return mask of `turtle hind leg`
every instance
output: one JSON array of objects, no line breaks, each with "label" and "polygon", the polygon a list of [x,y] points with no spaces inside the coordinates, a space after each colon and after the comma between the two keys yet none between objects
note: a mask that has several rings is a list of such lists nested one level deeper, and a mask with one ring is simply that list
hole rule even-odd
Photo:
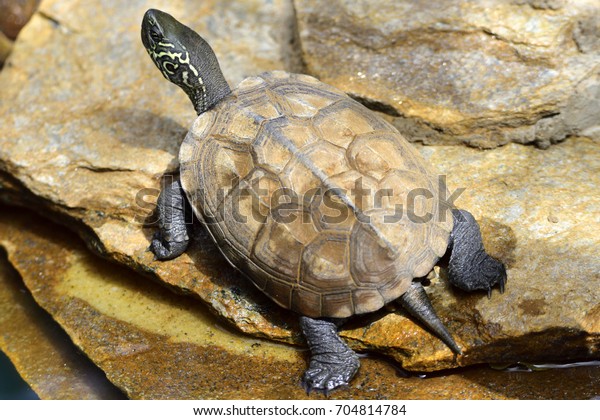
[{"label": "turtle hind leg", "polygon": [[333,321],[324,319],[314,319],[303,316],[300,319],[300,325],[309,347],[311,355],[309,367],[304,374],[302,381],[303,386],[308,394],[312,390],[322,391],[326,394],[339,387],[348,385],[360,366],[358,355],[347,346],[338,335],[338,330],[336,325]]},{"label": "turtle hind leg", "polygon": [[155,257],[160,260],[167,260],[175,258],[182,254],[187,248],[189,241],[188,227],[186,223],[186,213],[190,212],[184,192],[178,179],[170,184],[164,187],[159,196],[157,203],[158,219],[159,231],[155,233],[150,246],[150,250],[154,253]]},{"label": "turtle hind leg", "polygon": [[488,255],[483,246],[481,233],[478,225],[474,218],[468,211],[453,209],[454,227],[451,235],[449,248],[450,252],[450,257],[448,261],[448,273],[449,281],[456,286],[466,291],[486,290],[491,297],[491,290],[496,284],[503,293],[507,275],[505,265]]}]

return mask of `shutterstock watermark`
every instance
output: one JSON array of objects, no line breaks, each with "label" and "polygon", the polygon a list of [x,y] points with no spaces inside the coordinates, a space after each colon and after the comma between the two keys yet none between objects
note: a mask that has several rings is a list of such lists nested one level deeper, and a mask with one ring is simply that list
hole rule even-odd
[{"label": "shutterstock watermark", "polygon": [[[226,219],[236,223],[263,223],[269,217],[282,224],[293,223],[314,223],[317,216],[317,222],[330,227],[346,223],[352,218],[361,223],[371,223],[374,216],[384,223],[396,223],[405,218],[414,223],[429,223],[435,215],[442,222],[452,215],[451,209],[455,207],[454,203],[466,189],[458,188],[450,193],[446,186],[446,175],[439,175],[437,181],[437,186],[435,190],[419,187],[408,190],[401,188],[383,188],[374,190],[366,186],[362,178],[356,178],[353,188],[347,189],[336,187],[319,187],[311,188],[300,194],[293,189],[285,187],[270,189],[261,184],[262,179],[258,178],[250,181],[233,179],[230,186],[213,191],[194,191],[191,195],[192,205],[198,208],[205,209],[203,217],[205,223],[210,224]],[[145,188],[136,193],[135,202],[140,211],[135,220],[149,226],[158,222],[158,213],[154,211],[161,190],[154,188]],[[190,206],[182,206],[180,202],[174,202],[170,204],[174,208],[184,208],[186,223],[193,223],[194,218]],[[174,175],[163,176],[163,186],[178,181]]]}]

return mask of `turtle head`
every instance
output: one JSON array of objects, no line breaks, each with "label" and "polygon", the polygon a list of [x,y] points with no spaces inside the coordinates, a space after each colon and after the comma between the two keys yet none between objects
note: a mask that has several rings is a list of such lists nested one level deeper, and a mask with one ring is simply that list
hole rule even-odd
[{"label": "turtle head", "polygon": [[201,114],[212,107],[231,92],[229,87],[223,75],[214,52],[208,43],[199,35],[188,27],[182,24],[170,15],[159,10],[151,9],[145,13],[142,23],[141,35],[142,41],[150,57],[166,79],[182,88],[193,103],[197,113]]}]

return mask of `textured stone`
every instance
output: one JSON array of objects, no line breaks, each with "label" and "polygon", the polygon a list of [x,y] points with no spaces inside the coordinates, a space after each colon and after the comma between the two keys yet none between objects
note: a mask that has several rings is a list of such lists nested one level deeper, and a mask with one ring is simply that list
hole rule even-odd
[{"label": "textured stone", "polygon": [[17,273],[2,254],[0,258],[0,348],[11,360],[20,374],[41,399],[121,399],[123,394],[107,380],[103,372],[78,351],[64,332],[34,301]]},{"label": "textured stone", "polygon": [[[131,398],[166,399],[324,399],[323,395],[313,392],[309,397],[299,385],[299,378],[306,365],[306,353],[290,347],[250,338],[231,331],[200,307],[194,299],[179,296],[156,284],[149,284],[146,279],[91,255],[78,238],[56,225],[22,210],[0,208],[0,247],[6,249],[10,261],[17,269],[39,305],[51,314],[78,347],[95,363],[105,371],[108,378]],[[566,369],[550,369],[531,373],[514,368],[495,370],[485,366],[431,375],[407,375],[387,361],[363,357],[361,370],[348,388],[338,390],[328,397],[336,399],[542,399],[587,399],[596,397],[600,379],[600,367],[592,364]],[[24,284],[0,275],[0,304],[9,314],[20,313],[20,305],[30,298],[17,290]],[[68,376],[72,381],[71,393],[80,393],[80,372],[68,365],[50,373],[49,378],[58,382]],[[61,346],[63,358],[80,357],[73,354],[72,345]],[[35,324],[34,319],[26,317],[18,326],[28,331]],[[44,350],[52,352],[38,336],[35,355]],[[5,342],[14,352],[17,340],[9,336]],[[57,326],[45,325],[38,333],[43,336]],[[39,313],[40,309],[28,301],[27,308]],[[56,398],[58,394],[39,394],[47,398]],[[27,367],[20,364],[20,372],[27,372]],[[113,396],[97,394],[97,398]],[[0,268],[6,268],[2,260]]]},{"label": "textured stone", "polygon": [[309,73],[348,92],[368,105],[391,115],[395,123],[412,141],[453,143],[460,142],[479,147],[487,148],[512,142],[537,144],[545,148],[573,134],[600,137],[600,30],[600,3],[591,1],[523,1],[489,0],[481,1],[447,0],[436,2],[435,7],[426,2],[340,1],[295,0],[303,58]]},{"label": "textured stone", "polygon": [[[0,197],[5,201],[30,207],[78,230],[93,250],[206,302],[211,310],[243,332],[286,342],[301,343],[295,314],[278,308],[227,265],[204,231],[197,225],[192,247],[177,260],[157,262],[147,249],[154,230],[152,213],[162,174],[177,170],[176,152],[187,128],[195,117],[185,95],[162,79],[144,52],[139,39],[139,22],[148,4],[140,1],[115,3],[120,13],[98,13],[91,4],[74,1],[48,1],[23,32],[8,66],[0,75]],[[447,173],[451,190],[466,188],[456,204],[470,210],[481,223],[488,250],[509,265],[507,292],[488,300],[484,294],[466,295],[454,290],[436,276],[428,289],[437,310],[465,352],[459,358],[401,312],[379,313],[353,320],[342,333],[355,349],[388,354],[410,369],[427,371],[484,362],[500,362],[593,359],[599,357],[598,288],[599,263],[596,255],[600,242],[599,204],[595,194],[599,187],[600,144],[581,138],[563,143],[545,152],[515,144],[485,152],[454,146],[418,148],[443,173]],[[290,20],[283,2],[261,8],[242,5],[238,17],[250,32],[249,15],[260,32],[269,21],[275,34]],[[236,53],[236,62],[221,43],[222,66],[232,82],[244,61],[247,73],[257,73],[272,66],[286,67],[286,53],[273,62],[261,58],[260,54]],[[183,3],[169,10],[200,28],[218,28],[211,23],[225,7],[211,3],[200,8]],[[267,38],[259,42],[285,50],[291,40]],[[237,26],[229,23],[223,30],[231,31]],[[561,343],[548,349],[548,341]]]}]

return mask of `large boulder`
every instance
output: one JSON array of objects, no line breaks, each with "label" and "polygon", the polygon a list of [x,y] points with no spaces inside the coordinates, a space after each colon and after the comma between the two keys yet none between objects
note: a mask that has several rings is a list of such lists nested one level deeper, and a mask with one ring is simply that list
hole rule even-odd
[{"label": "large boulder", "polygon": [[482,1],[444,0],[433,3],[418,1],[391,2],[384,0],[347,2],[341,1],[295,0],[303,58],[309,72],[324,81],[335,85],[372,107],[387,113],[410,140],[428,143],[464,143],[474,146],[488,148],[512,142],[536,144],[544,148],[573,134],[600,138],[600,3],[587,1],[489,0]]}]

